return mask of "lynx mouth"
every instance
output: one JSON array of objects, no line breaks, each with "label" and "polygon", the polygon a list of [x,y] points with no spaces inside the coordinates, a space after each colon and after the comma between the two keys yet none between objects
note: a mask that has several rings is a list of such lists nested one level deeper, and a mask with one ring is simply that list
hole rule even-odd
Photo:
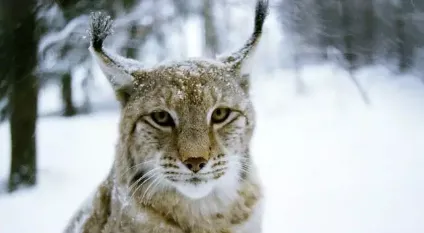
[{"label": "lynx mouth", "polygon": [[171,178],[169,178],[167,179],[174,183],[197,185],[208,183],[210,180],[195,176],[193,177],[184,179],[178,180],[180,179]]},{"label": "lynx mouth", "polygon": [[189,179],[185,181],[194,185],[198,185],[202,183],[206,183],[207,181],[208,180],[201,179],[197,177],[194,177]]}]

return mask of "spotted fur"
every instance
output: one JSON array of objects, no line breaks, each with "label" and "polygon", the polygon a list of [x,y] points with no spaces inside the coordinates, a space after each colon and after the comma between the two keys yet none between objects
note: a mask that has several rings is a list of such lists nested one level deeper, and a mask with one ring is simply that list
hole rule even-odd
[{"label": "spotted fur", "polygon": [[[65,232],[142,233],[260,233],[262,228],[262,207],[263,197],[260,180],[250,155],[249,145],[255,128],[255,111],[249,96],[249,90],[246,81],[247,74],[243,73],[241,68],[246,58],[251,54],[258,42],[268,9],[268,1],[259,0],[256,7],[255,26],[251,37],[242,49],[227,57],[222,57],[216,60],[198,59],[163,63],[151,68],[145,68],[136,61],[123,58],[104,49],[103,42],[111,32],[111,20],[104,14],[94,14],[92,18],[91,31],[92,40],[90,51],[111,83],[122,106],[118,140],[114,164],[107,178],[98,188],[93,196],[69,223]],[[170,126],[159,125],[151,115],[156,111],[166,112],[172,120]],[[228,116],[222,123],[212,123],[212,114],[218,108],[230,109]],[[198,172],[190,169],[186,162],[191,159],[201,159],[205,162]]]}]

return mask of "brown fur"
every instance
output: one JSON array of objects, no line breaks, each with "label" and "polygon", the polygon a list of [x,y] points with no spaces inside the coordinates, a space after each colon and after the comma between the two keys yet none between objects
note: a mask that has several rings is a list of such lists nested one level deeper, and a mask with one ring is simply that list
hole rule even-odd
[{"label": "brown fur", "polygon": [[[107,178],[98,188],[92,199],[76,214],[67,227],[66,232],[121,233],[261,233],[262,211],[262,193],[258,176],[250,156],[250,142],[255,126],[255,112],[249,94],[248,75],[241,70],[244,61],[258,43],[267,9],[267,1],[258,1],[255,22],[255,31],[245,47],[226,59],[212,60],[202,59],[165,63],[149,69],[145,69],[135,61],[122,58],[103,50],[101,46],[107,33],[101,33],[101,29],[110,29],[109,20],[102,20],[96,16],[92,25],[92,44],[90,50],[115,90],[117,96],[122,104],[119,136],[114,164]],[[151,114],[156,111],[166,112],[173,123],[167,126],[158,124]],[[229,114],[225,121],[218,123],[211,120],[212,113],[219,108],[229,109]],[[185,162],[201,158],[205,163],[200,170],[190,170]]]}]

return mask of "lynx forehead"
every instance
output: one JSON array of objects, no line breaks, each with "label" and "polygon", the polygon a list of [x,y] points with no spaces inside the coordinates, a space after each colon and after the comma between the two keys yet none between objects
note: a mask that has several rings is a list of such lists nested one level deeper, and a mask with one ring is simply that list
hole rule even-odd
[{"label": "lynx forehead", "polygon": [[173,62],[156,67],[149,72],[137,72],[133,73],[134,79],[134,88],[142,95],[147,93],[157,88],[161,88],[166,91],[170,89],[175,92],[172,97],[179,99],[188,104],[198,104],[202,103],[204,97],[207,92],[212,92],[216,99],[220,97],[215,95],[225,94],[242,95],[247,94],[238,85],[233,78],[239,75],[221,63],[205,60],[193,59],[181,62]]},{"label": "lynx forehead", "polygon": [[77,216],[74,223],[67,229],[73,233],[76,226],[81,227],[83,232],[115,232],[172,233],[195,232],[213,233],[232,232],[245,233],[250,232],[261,233],[262,205],[262,194],[259,180],[250,155],[250,142],[255,126],[255,112],[249,96],[249,73],[245,69],[248,60],[258,44],[268,9],[268,0],[258,0],[256,5],[254,29],[250,38],[242,48],[230,55],[212,59],[201,58],[162,63],[152,67],[145,67],[138,61],[122,57],[103,48],[103,42],[112,30],[112,22],[109,16],[101,13],[92,14],[90,51],[112,86],[121,105],[121,116],[115,161],[108,177],[99,188],[87,217]]}]

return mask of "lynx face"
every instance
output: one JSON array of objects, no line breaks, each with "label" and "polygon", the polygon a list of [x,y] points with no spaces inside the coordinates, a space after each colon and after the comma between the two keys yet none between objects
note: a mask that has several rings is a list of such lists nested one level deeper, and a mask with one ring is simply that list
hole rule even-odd
[{"label": "lynx face", "polygon": [[109,17],[101,13],[92,15],[90,51],[114,89],[122,105],[122,117],[120,127],[120,141],[118,145],[117,174],[128,186],[130,195],[142,195],[140,200],[144,201],[156,192],[162,190],[175,189],[182,194],[190,198],[196,199],[210,195],[214,192],[222,194],[229,190],[236,193],[239,182],[245,178],[250,169],[249,145],[254,125],[254,111],[248,95],[249,89],[248,75],[245,70],[246,62],[258,43],[268,10],[268,0],[258,0],[256,5],[254,30],[250,38],[242,48],[230,55],[210,60],[189,60],[161,65],[147,69],[137,61],[119,56],[104,49],[103,42],[112,31],[112,22]]},{"label": "lynx face", "polygon": [[246,92],[233,76],[238,74],[230,70],[222,64],[205,61],[190,61],[190,67],[184,62],[159,67],[149,72],[136,72],[134,93],[123,110],[123,121],[130,120],[132,125],[128,133],[130,158],[136,164],[144,164],[133,174],[140,179],[141,173],[145,176],[139,182],[143,180],[152,185],[151,189],[159,188],[174,187],[183,194],[192,198],[201,198],[212,192],[217,185],[230,183],[234,184],[240,180],[247,168],[247,152],[253,128],[254,116],[252,105]]}]

